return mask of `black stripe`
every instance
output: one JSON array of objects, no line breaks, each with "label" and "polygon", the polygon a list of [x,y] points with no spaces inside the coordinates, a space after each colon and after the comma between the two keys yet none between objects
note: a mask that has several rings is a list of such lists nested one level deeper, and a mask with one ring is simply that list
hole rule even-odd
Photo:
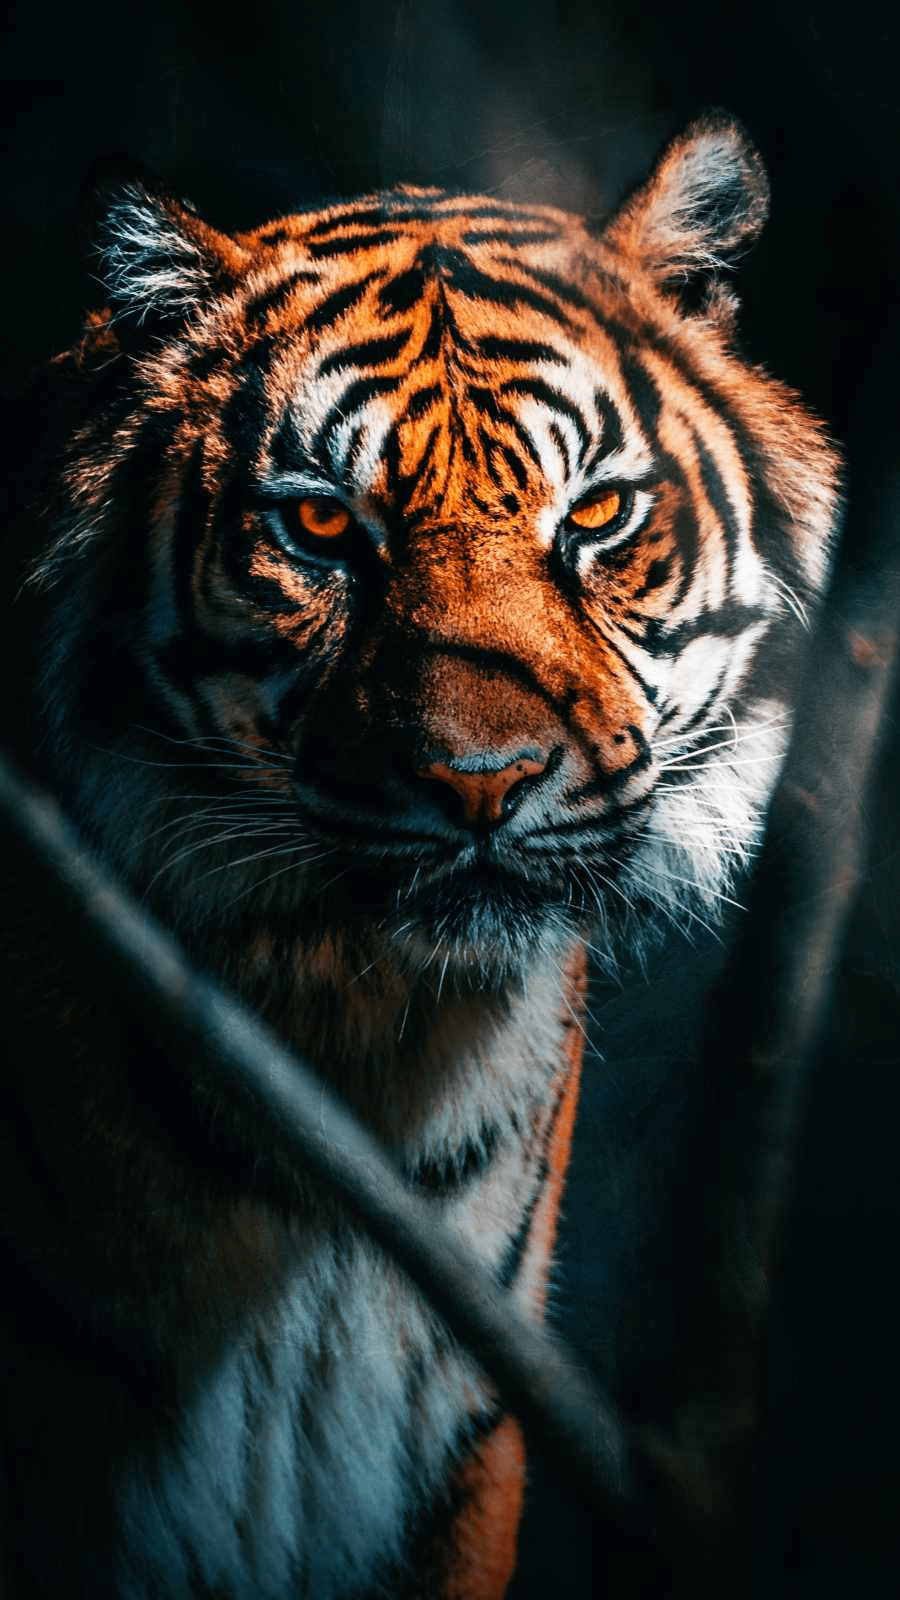
[{"label": "black stripe", "polygon": [[[437,462],[430,458],[426,468],[421,471],[418,477],[408,480],[408,490],[404,489],[404,497],[401,508],[408,511],[409,504],[414,493],[418,493],[423,499],[430,493],[437,480]],[[424,502],[421,507],[412,515],[411,529],[421,526],[428,517],[433,507]],[[429,438],[428,456],[433,456],[433,443],[437,437],[439,430],[435,428]]]},{"label": "black stripe", "polygon": [[350,234],[340,234],[333,238],[322,240],[308,240],[306,247],[309,254],[316,259],[326,259],[354,253],[394,242],[402,235],[397,228],[382,228],[375,230],[358,231]]},{"label": "black stripe", "polygon": [[329,451],[332,436],[354,413],[363,409],[372,399],[381,394],[396,392],[402,380],[400,376],[373,375],[355,380],[332,406],[312,441],[310,452],[314,460],[329,470],[331,465]]},{"label": "black stripe", "polygon": [[470,486],[468,490],[468,500],[487,520],[494,515],[492,507]]},{"label": "black stripe", "polygon": [[221,411],[221,424],[223,435],[232,455],[240,462],[252,462],[257,458],[263,437],[269,421],[265,381],[274,349],[274,341],[267,338],[255,341],[231,372],[236,385]]},{"label": "black stripe", "polygon": [[536,467],[541,468],[542,464],[538,449],[524,425],[512,412],[504,408],[499,412],[499,420],[512,431],[525,453]]},{"label": "black stripe", "polygon": [[495,423],[500,421],[502,414],[496,391],[485,385],[474,383],[467,385],[466,394],[467,398],[472,408]]},{"label": "black stripe", "polygon": [[399,484],[397,498],[397,508],[404,511],[415,493],[424,495],[434,479],[436,467],[433,459],[441,431],[439,424],[435,424],[430,431],[419,460],[411,473],[402,477]]},{"label": "black stripe", "polygon": [[409,1166],[407,1173],[408,1181],[432,1194],[439,1194],[462,1188],[483,1175],[493,1163],[500,1141],[500,1131],[495,1125],[482,1125],[477,1138],[468,1138],[451,1155],[423,1158]]},{"label": "black stripe", "polygon": [[437,301],[431,308],[428,332],[420,350],[417,355],[413,364],[417,365],[435,360],[440,352],[445,322],[441,302]]},{"label": "black stripe", "polygon": [[510,1288],[519,1270],[529,1241],[531,1229],[538,1204],[543,1196],[546,1182],[550,1172],[549,1158],[547,1153],[553,1139],[569,1085],[569,1074],[566,1073],[541,1137],[541,1153],[535,1185],[515,1234],[511,1240],[497,1274],[498,1281],[503,1288]]},{"label": "black stripe", "polygon": [[658,691],[646,682],[621,649],[609,636],[595,619],[589,615],[589,619],[592,625],[607,646],[620,661],[633,680],[638,686],[648,703],[655,706],[658,696]]},{"label": "black stripe", "polygon": [[379,227],[386,221],[385,208],[381,205],[371,207],[348,208],[344,211],[321,218],[304,231],[304,240],[312,240],[348,227],[363,227],[369,224]]},{"label": "black stripe", "polygon": [[279,471],[297,470],[304,464],[305,452],[303,448],[295,414],[292,410],[287,410],[284,415],[273,437],[269,448],[272,462]]},{"label": "black stripe", "polygon": [[592,440],[582,413],[570,398],[558,389],[539,378],[522,377],[506,380],[501,386],[501,393],[533,398],[549,409],[565,416],[573,423],[580,442],[578,462],[582,464]]},{"label": "black stripe", "polygon": [[486,359],[508,360],[518,362],[536,362],[541,361],[561,365],[568,365],[567,358],[558,350],[546,343],[536,341],[513,339],[490,335],[481,337],[475,341],[478,352]]},{"label": "black stripe", "polygon": [[495,455],[499,453],[499,445],[484,428],[479,428],[478,437],[482,450],[483,459],[488,473],[494,483],[500,487],[504,487],[504,481],[501,472],[494,459]]},{"label": "black stripe", "polygon": [[739,531],[736,524],[736,511],[717,463],[697,430],[691,426],[690,432],[698,457],[704,491],[722,529],[726,550],[726,576],[725,591],[730,590]]},{"label": "black stripe", "polygon": [[345,479],[349,481],[354,478],[363,446],[367,435],[367,428],[362,421],[352,434],[346,453],[343,469]]},{"label": "black stripe", "polygon": [[433,214],[438,222],[447,216],[462,217],[472,220],[491,218],[531,222],[537,225],[546,225],[547,219],[546,214],[531,208],[500,200],[493,202],[483,202],[474,207],[469,207],[464,196],[441,196],[436,199]]},{"label": "black stripe", "polygon": [[562,307],[548,295],[515,280],[496,278],[478,268],[469,259],[458,252],[445,252],[442,263],[448,270],[449,281],[453,289],[467,298],[510,309],[526,305],[544,314],[562,326],[570,327],[570,318]]},{"label": "black stripe", "polygon": [[715,610],[707,611],[691,621],[687,621],[669,630],[668,642],[677,652],[697,638],[706,635],[729,639],[739,638],[749,628],[761,622],[769,621],[769,614],[764,607],[747,606],[739,602],[729,602]]},{"label": "black stripe", "polygon": [[289,275],[249,299],[244,308],[244,315],[247,325],[252,328],[260,326],[269,312],[280,308],[300,283],[315,284],[320,281],[320,274],[304,268],[298,268]]},{"label": "black stripe", "polygon": [[360,229],[370,226],[380,228],[389,222],[398,225],[416,221],[429,221],[433,214],[431,205],[412,204],[401,195],[387,194],[382,203],[375,206],[348,208],[342,212],[323,217],[305,230],[303,238],[311,240],[352,227]]},{"label": "black stripe", "polygon": [[[619,802],[604,809],[600,815],[590,815],[570,821],[546,824],[529,830],[528,840],[543,838],[560,840],[583,834],[589,830],[600,829],[596,845],[602,850],[608,847],[613,841],[610,836],[614,830],[624,833],[633,826],[635,818],[655,802],[655,794],[653,790],[628,802]],[[556,850],[549,852],[552,858]],[[533,854],[530,847],[527,854]]]},{"label": "black stripe", "polygon": [[314,333],[331,326],[345,313],[361,301],[373,283],[380,280],[384,276],[383,271],[373,271],[350,283],[344,285],[327,296],[307,317],[304,324],[306,331]]},{"label": "black stripe", "polygon": [[506,487],[505,479],[494,458],[498,457],[505,462],[519,488],[523,490],[527,486],[528,476],[525,467],[509,446],[491,437],[482,427],[479,431],[479,440],[481,444],[487,469],[493,481],[500,487]]},{"label": "black stripe", "polygon": [[611,398],[602,391],[596,390],[594,400],[601,432],[600,445],[585,464],[585,470],[590,473],[609,455],[620,449],[624,442],[624,434],[620,415]]},{"label": "black stripe", "polygon": [[693,505],[681,504],[676,509],[672,524],[672,532],[678,549],[682,570],[673,605],[678,604],[687,592],[696,575],[699,550],[698,530],[696,514]]},{"label": "black stripe", "polygon": [[738,638],[750,627],[757,623],[770,620],[765,608],[745,606],[738,602],[728,602],[717,610],[705,610],[692,620],[673,626],[658,618],[643,618],[640,622],[640,632],[630,630],[620,625],[620,631],[653,658],[676,654],[697,638],[705,636],[731,639]]},{"label": "black stripe", "polygon": [[662,408],[662,400],[656,380],[640,360],[640,353],[628,336],[618,352],[622,374],[633,406],[646,431],[655,437]]},{"label": "black stripe", "polygon": [[600,313],[600,308],[569,281],[548,270],[536,267],[513,257],[504,259],[507,265],[520,271],[563,303],[581,311],[589,312],[595,319]]},{"label": "black stripe", "polygon": [[379,292],[379,305],[381,316],[388,317],[403,314],[412,308],[423,295],[425,286],[425,270],[420,256],[413,265],[402,273],[390,279]]},{"label": "black stripe", "polygon": [[499,448],[519,488],[525,490],[528,480],[528,474],[523,464],[508,444],[502,443]]},{"label": "black stripe", "polygon": [[[699,708],[679,732],[686,737],[703,723],[718,701],[728,676],[728,663],[719,673],[712,689]],[[693,778],[693,773],[679,773],[679,769],[672,767],[666,774],[666,781],[678,781],[679,777],[690,782]]]},{"label": "black stripe", "polygon": [[530,231],[523,229],[493,229],[471,230],[463,234],[462,241],[465,246],[470,247],[486,244],[504,244],[515,247],[559,240],[559,229],[545,228]]},{"label": "black stripe", "polygon": [[[638,600],[644,598],[667,582],[671,572],[672,562],[672,555],[654,559],[648,567],[643,585],[635,593],[633,599]],[[638,614],[628,612],[628,616],[633,616],[635,620],[639,620]]]},{"label": "black stripe", "polygon": [[443,396],[442,386],[438,383],[426,387],[413,394],[406,404],[403,420],[414,421],[426,414]]},{"label": "black stripe", "polygon": [[395,359],[410,339],[407,330],[396,334],[362,341],[332,352],[321,363],[318,369],[318,377],[323,378],[335,370],[348,367],[372,366]]},{"label": "black stripe", "polygon": [[558,423],[554,420],[550,424],[548,431],[561,456],[565,472],[569,477],[571,474],[571,461],[566,439]]}]

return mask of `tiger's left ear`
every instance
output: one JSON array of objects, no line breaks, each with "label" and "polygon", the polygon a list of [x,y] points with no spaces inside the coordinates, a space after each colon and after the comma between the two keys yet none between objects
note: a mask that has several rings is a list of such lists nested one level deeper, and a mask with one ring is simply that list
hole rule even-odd
[{"label": "tiger's left ear", "polygon": [[171,331],[232,286],[248,262],[247,254],[233,239],[204,223],[190,205],[167,195],[150,175],[136,169],[125,175],[118,166],[113,170],[105,170],[93,179],[86,208],[90,219],[86,222],[100,266],[99,275],[116,326],[128,336]]},{"label": "tiger's left ear", "polygon": [[649,180],[622,207],[604,230],[604,240],[657,280],[660,286],[678,294],[681,285],[695,301],[699,279],[715,292],[715,277],[745,251],[758,235],[768,215],[769,188],[762,160],[739,123],[725,112],[712,111],[699,118],[668,146]]}]

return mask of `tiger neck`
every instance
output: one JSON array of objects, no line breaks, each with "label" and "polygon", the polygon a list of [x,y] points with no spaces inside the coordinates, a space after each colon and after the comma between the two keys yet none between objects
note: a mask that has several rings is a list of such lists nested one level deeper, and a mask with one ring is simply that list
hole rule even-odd
[{"label": "tiger neck", "polygon": [[224,975],[402,1159],[416,1160],[466,1143],[487,1127],[517,1121],[545,1100],[570,1022],[569,969],[581,947],[576,939],[566,950],[537,954],[527,971],[491,989],[431,969],[409,974],[384,955],[361,963],[359,950],[333,933],[315,943],[278,944],[261,934]]}]

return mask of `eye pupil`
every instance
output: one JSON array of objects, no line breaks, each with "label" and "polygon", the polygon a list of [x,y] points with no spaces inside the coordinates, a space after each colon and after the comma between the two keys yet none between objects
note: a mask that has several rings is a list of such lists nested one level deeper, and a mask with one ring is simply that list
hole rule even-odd
[{"label": "eye pupil", "polygon": [[298,520],[303,530],[313,537],[326,540],[338,538],[346,531],[352,520],[349,512],[337,499],[324,496],[309,496],[302,499],[298,505]]},{"label": "eye pupil", "polygon": [[599,530],[609,523],[619,514],[622,504],[622,494],[617,490],[609,490],[573,508],[569,514],[569,521],[576,527],[588,530]]}]

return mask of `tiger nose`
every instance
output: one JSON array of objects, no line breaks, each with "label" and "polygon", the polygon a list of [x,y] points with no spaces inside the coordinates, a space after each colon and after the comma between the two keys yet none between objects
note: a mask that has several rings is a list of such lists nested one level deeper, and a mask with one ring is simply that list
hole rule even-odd
[{"label": "tiger nose", "polygon": [[493,828],[511,818],[529,788],[546,772],[547,762],[522,756],[500,770],[462,771],[443,761],[436,761],[417,771],[417,777],[425,782],[439,786],[434,796],[455,822],[471,829]]}]

